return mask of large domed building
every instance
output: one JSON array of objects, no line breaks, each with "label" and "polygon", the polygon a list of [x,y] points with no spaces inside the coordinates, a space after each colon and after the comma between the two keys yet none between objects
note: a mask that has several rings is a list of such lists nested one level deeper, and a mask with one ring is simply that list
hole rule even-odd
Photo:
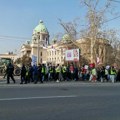
[{"label": "large domed building", "polygon": [[[27,55],[31,57],[31,58],[35,58],[34,63],[34,65],[36,61],[37,65],[39,63],[46,63],[59,64],[63,64],[66,62],[65,59],[65,51],[71,49],[79,49],[80,51],[80,59],[79,63],[85,64],[90,63],[91,55],[91,44],[90,39],[86,38],[84,38],[72,41],[71,38],[68,34],[63,35],[63,37],[58,42],[56,38],[54,38],[52,43],[50,45],[49,42],[49,34],[48,30],[43,22],[43,21],[40,20],[39,24],[36,26],[34,30],[33,29],[32,39],[31,41],[27,41],[27,43],[22,45],[21,50],[22,56],[26,54]],[[111,58],[110,57],[110,56],[112,52],[111,50],[112,50],[110,45],[108,41],[104,39],[100,39],[100,37],[97,41],[95,47],[96,45],[94,56],[94,63],[96,63],[97,57],[98,57],[100,61],[98,62],[105,64],[109,63]]]},{"label": "large domed building", "polygon": [[47,29],[42,20],[41,19],[38,25],[37,25],[33,31],[32,39],[31,44],[31,56],[37,56],[37,60],[38,62],[36,63],[45,63],[46,62],[46,58],[47,54],[45,47],[49,45],[49,33]]},{"label": "large domed building", "polygon": [[21,54],[22,52],[21,56],[25,55],[25,54],[31,57],[32,59],[32,57],[36,58],[36,62],[37,64],[40,63],[46,63],[47,52],[46,47],[47,46],[49,45],[49,33],[43,21],[41,19],[39,23],[37,26],[36,26],[34,30],[33,29],[32,39],[29,44],[27,43],[28,44],[23,44],[21,48]]}]

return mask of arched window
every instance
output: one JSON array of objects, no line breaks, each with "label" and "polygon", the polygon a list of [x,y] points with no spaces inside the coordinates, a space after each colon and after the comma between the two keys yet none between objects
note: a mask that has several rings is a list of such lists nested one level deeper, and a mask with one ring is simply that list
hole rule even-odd
[{"label": "arched window", "polygon": [[45,35],[42,35],[42,39],[45,40]]}]

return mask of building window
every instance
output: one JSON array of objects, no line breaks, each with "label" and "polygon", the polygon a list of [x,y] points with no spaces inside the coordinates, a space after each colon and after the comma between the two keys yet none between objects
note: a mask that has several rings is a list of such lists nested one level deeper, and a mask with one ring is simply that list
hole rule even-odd
[{"label": "building window", "polygon": [[48,45],[48,41],[46,37],[46,45]]},{"label": "building window", "polygon": [[42,35],[42,39],[45,40],[45,35]]}]

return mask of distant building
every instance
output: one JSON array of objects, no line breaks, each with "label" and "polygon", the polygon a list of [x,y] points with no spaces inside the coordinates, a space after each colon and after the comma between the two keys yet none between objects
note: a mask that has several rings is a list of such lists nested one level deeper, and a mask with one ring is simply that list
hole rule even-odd
[{"label": "distant building", "polygon": [[21,50],[21,56],[25,55],[25,54],[31,57],[33,56],[33,55],[37,57],[38,61],[38,63],[46,63],[47,57],[47,53],[46,46],[50,45],[49,44],[49,33],[46,27],[43,22],[44,21],[40,21],[39,24],[40,25],[37,25],[33,31],[32,38],[32,40],[28,42],[27,43],[22,45]]},{"label": "distant building", "polygon": [[[86,63],[90,63],[91,52],[90,49],[91,46],[90,41],[88,38],[84,38],[73,41],[71,41],[71,39],[69,35],[67,34],[64,35],[60,41],[58,41],[55,39],[53,39],[53,43],[51,45],[49,42],[49,33],[46,27],[43,22],[44,21],[40,21],[40,23],[36,26],[34,30],[33,29],[32,39],[31,41],[27,41],[26,43],[22,45],[21,50],[21,56],[26,55],[31,57],[32,59],[32,56],[36,56],[37,58],[38,63],[45,63],[60,64],[64,64],[65,62],[65,51],[69,49],[74,49],[79,48],[80,50],[80,60],[79,62],[83,63],[82,64]],[[96,64],[97,58],[99,58],[99,64],[105,64],[110,63],[112,50],[110,45],[108,41],[108,40],[98,38],[96,45],[97,46],[95,51],[96,51],[94,58],[94,61]]]},{"label": "distant building", "polygon": [[0,53],[0,58],[9,58],[13,60],[14,62],[17,58],[17,54],[15,54],[12,52],[7,52],[9,53],[1,54]]},{"label": "distant building", "polygon": [[22,45],[21,49],[20,53],[21,51],[21,55],[19,56],[28,55],[26,56],[31,56],[31,45],[30,41],[26,41],[26,43]]}]

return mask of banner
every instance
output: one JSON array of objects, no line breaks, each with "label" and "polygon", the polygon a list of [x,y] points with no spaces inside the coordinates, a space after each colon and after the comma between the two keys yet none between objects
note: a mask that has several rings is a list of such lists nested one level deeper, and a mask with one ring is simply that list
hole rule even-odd
[{"label": "banner", "polygon": [[32,65],[36,65],[37,63],[37,56],[32,55]]},{"label": "banner", "polygon": [[70,50],[66,50],[65,53],[65,60],[68,61],[79,61],[79,49],[72,49]]}]

